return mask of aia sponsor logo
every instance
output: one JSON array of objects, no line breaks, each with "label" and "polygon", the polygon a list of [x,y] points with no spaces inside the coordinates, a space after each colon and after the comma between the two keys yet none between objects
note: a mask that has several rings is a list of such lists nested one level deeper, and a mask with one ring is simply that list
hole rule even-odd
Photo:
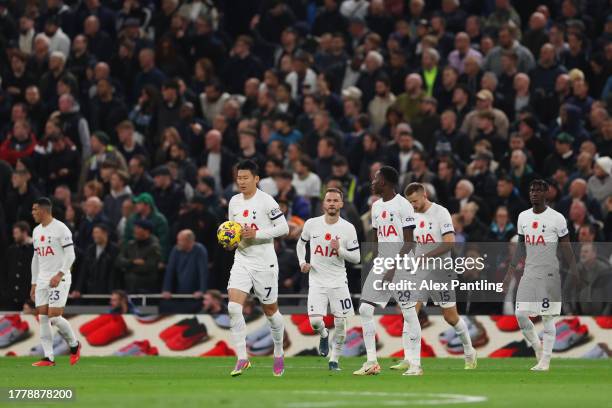
[{"label": "aia sponsor logo", "polygon": [[429,233],[420,235],[417,235],[416,238],[418,243],[421,244],[434,243],[436,242],[432,235]]},{"label": "aia sponsor logo", "polygon": [[377,235],[380,237],[399,236],[397,231],[394,225],[390,225],[388,226],[383,225],[378,228]]},{"label": "aia sponsor logo", "polygon": [[527,234],[526,236],[525,234],[525,242],[530,245],[535,246],[539,245],[546,246],[546,244],[543,235],[531,235]]},{"label": "aia sponsor logo", "polygon": [[338,252],[336,249],[332,249],[328,246],[317,245],[315,249],[314,254],[326,257],[331,257],[338,256]]},{"label": "aia sponsor logo", "polygon": [[[37,247],[36,250],[38,256],[43,257],[50,256],[54,256],[55,254],[52,247],[50,246],[47,246],[43,247]],[[42,242],[42,237],[41,240]]]}]

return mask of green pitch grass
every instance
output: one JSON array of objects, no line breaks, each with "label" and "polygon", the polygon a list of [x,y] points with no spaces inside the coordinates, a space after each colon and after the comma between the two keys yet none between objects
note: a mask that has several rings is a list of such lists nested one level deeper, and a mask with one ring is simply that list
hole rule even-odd
[{"label": "green pitch grass", "polygon": [[272,358],[252,358],[253,367],[240,377],[233,378],[228,375],[234,364],[234,358],[172,358],[150,357],[139,358],[85,357],[74,368],[69,365],[67,357],[57,358],[58,365],[51,368],[36,368],[29,366],[35,359],[25,358],[0,358],[0,387],[23,388],[73,388],[76,397],[74,401],[34,404],[22,402],[10,404],[0,400],[0,406],[27,407],[134,407],[138,408],[175,407],[305,408],[430,406],[455,407],[506,407],[519,408],[536,406],[551,407],[612,407],[612,360],[583,360],[553,359],[551,372],[530,372],[535,359],[480,359],[478,370],[465,372],[462,359],[423,359],[425,375],[421,377],[403,377],[400,372],[389,370],[392,360],[380,360],[383,370],[379,376],[355,377],[351,372],[361,366],[362,358],[341,359],[342,372],[328,372],[325,359],[314,357],[287,358],[285,376],[278,378],[271,376]]}]

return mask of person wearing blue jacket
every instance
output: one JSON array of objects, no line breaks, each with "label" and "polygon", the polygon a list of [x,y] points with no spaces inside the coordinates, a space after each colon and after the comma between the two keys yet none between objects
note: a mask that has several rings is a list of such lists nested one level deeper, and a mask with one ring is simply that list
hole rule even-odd
[{"label": "person wearing blue jacket", "polygon": [[[208,251],[203,245],[195,241],[195,234],[190,230],[182,230],[177,235],[177,243],[171,251],[164,276],[162,297],[164,301],[160,305],[160,311],[177,313],[182,312],[187,313],[196,312],[201,306],[201,298],[208,288]],[[192,294],[194,299],[171,299],[173,294]]]}]

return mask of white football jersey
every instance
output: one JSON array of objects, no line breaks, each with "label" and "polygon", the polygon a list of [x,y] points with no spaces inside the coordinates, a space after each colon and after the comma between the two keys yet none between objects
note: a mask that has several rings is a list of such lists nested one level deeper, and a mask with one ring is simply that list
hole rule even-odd
[{"label": "white football jersey", "polygon": [[525,240],[526,256],[525,263],[524,276],[540,278],[545,278],[551,273],[559,273],[559,264],[557,256],[557,249],[559,238],[566,236],[568,233],[567,222],[562,214],[549,207],[541,213],[535,214],[531,208],[520,213],[518,219],[518,234],[524,236]]},{"label": "white football jersey", "polygon": [[[286,223],[284,216],[277,203],[272,196],[258,189],[251,199],[245,200],[242,193],[233,196],[229,203],[228,212],[228,217],[230,221],[234,221],[244,226],[248,226],[256,230],[263,230],[272,228],[278,223]],[[264,270],[274,267],[278,267],[277,257],[274,249],[273,238],[256,239],[242,239],[235,253],[235,257],[234,261],[253,269]]]},{"label": "white football jersey", "polygon": [[381,198],[373,203],[371,212],[372,220],[372,227],[376,229],[378,245],[378,253],[382,256],[396,256],[400,247],[391,243],[404,243],[404,228],[414,228],[414,210],[410,202],[397,193],[394,198],[386,202]]},{"label": "white football jersey", "polygon": [[57,219],[53,218],[51,222],[46,226],[40,224],[34,228],[33,235],[34,256],[38,259],[38,273],[37,282],[44,283],[48,283],[52,277],[61,271],[64,272],[64,276],[70,276],[70,271],[63,271],[62,268],[64,260],[64,249],[73,245],[72,233],[68,227]]},{"label": "white football jersey", "polygon": [[332,249],[330,243],[332,239],[339,239],[342,251],[359,251],[359,244],[355,227],[345,219],[341,218],[334,224],[327,224],[324,215],[306,220],[300,239],[305,242],[310,242],[310,262],[311,268],[309,274],[309,287],[316,287],[334,288],[341,287],[347,284],[347,279],[345,261],[342,257],[340,257],[337,250]]},{"label": "white football jersey", "polygon": [[[428,210],[422,213],[415,212],[415,226],[414,235],[415,241],[419,244],[431,244],[443,242],[443,236],[449,233],[454,233],[454,229],[451,216],[448,210],[444,207],[436,203],[432,203]],[[431,251],[434,246],[430,245],[421,246],[417,245],[416,255]]]}]

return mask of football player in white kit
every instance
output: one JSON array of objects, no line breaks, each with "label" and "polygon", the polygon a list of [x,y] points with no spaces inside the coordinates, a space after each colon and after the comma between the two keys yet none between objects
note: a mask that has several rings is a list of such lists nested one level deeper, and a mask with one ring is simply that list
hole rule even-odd
[{"label": "football player in white kit", "polygon": [[[426,258],[443,257],[448,257],[455,241],[455,233],[451,216],[448,210],[442,206],[429,200],[424,186],[420,183],[410,183],[405,190],[405,196],[412,205],[415,211],[415,225],[414,236],[417,243],[415,255]],[[465,360],[465,369],[475,369],[477,365],[477,356],[472,344],[467,325],[464,320],[460,318],[457,309],[453,290],[446,290],[442,291],[432,290],[422,295],[416,290],[414,304],[418,313],[424,301],[426,302],[429,298],[442,308],[444,318],[455,330],[463,344]],[[415,375],[422,372],[420,365],[420,341],[419,344],[418,360],[410,362],[404,361],[391,368],[398,369],[412,369]],[[445,282],[448,274],[435,272],[434,280]],[[408,328],[404,322],[403,341],[404,345],[408,344],[404,339],[407,335]]]},{"label": "football player in white kit", "polygon": [[[382,198],[372,204],[372,226],[376,232],[378,251],[377,259],[395,258],[398,254],[404,255],[413,247],[414,210],[408,201],[401,195],[396,193],[396,187],[398,180],[398,173],[393,167],[383,166],[376,173],[372,183],[372,192]],[[374,268],[369,272],[362,290],[361,302],[359,310],[362,322],[364,341],[368,360],[357,370],[353,374],[362,376],[379,374],[381,368],[377,361],[376,350],[376,331],[374,319],[374,311],[376,306],[385,307],[391,297],[394,297],[401,309],[405,321],[410,329],[411,350],[417,351],[415,343],[418,338],[420,345],[421,329],[416,310],[402,294],[376,288],[376,281],[380,282],[381,275],[376,275]],[[388,271],[382,279],[386,281],[398,281],[405,271],[394,269]]]},{"label": "football player in white kit", "polygon": [[[517,224],[519,240],[517,249],[510,265],[504,281],[504,285],[506,289],[516,273],[516,264],[525,256],[525,265],[523,274],[520,280],[516,296],[516,316],[523,335],[534,349],[538,362],[531,370],[536,371],[548,371],[556,335],[555,318],[561,313],[561,280],[559,272],[559,264],[556,253],[558,244],[570,269],[568,278],[577,282],[578,277],[574,255],[571,246],[566,220],[562,214],[547,206],[546,197],[549,186],[545,180],[533,180],[530,185],[529,194],[532,208],[519,213]],[[541,342],[529,317],[541,315],[544,327],[542,343]]]},{"label": "football player in white kit", "polygon": [[[329,334],[324,324],[323,317],[327,312],[328,303],[334,318],[335,330],[330,358],[328,365],[330,370],[335,371],[339,370],[338,360],[341,354],[346,335],[346,317],[355,315],[348,286],[345,261],[356,264],[360,262],[360,250],[355,227],[340,216],[340,211],[343,206],[343,194],[341,190],[335,188],[331,188],[326,191],[323,202],[324,215],[307,220],[296,248],[300,266],[302,273],[309,273],[309,288],[307,309],[311,325],[314,331],[320,334],[319,354],[325,358],[329,352]],[[310,243],[310,262],[306,263],[306,243]]]},{"label": "football player in white kit", "polygon": [[35,304],[40,324],[40,338],[45,357],[32,365],[38,367],[55,365],[53,350],[53,336],[52,325],[56,326],[60,334],[66,341],[70,348],[70,364],[74,365],[79,361],[81,345],[78,341],[68,321],[62,316],[67,300],[71,283],[71,268],[75,258],[75,254],[71,232],[67,226],[53,217],[51,200],[44,197],[35,201],[32,208],[32,214],[34,221],[38,224],[33,231],[33,242],[34,252],[31,265],[32,283],[30,295]]},{"label": "football player in white kit", "polygon": [[237,354],[237,363],[230,375],[238,376],[250,367],[246,349],[246,325],[243,313],[243,306],[252,288],[259,299],[270,325],[274,344],[274,355],[273,374],[280,377],[284,371],[284,353],[283,349],[284,321],[277,304],[278,286],[278,262],[273,243],[274,239],[288,234],[289,228],[285,217],[274,198],[256,187],[259,180],[257,165],[251,159],[238,163],[236,180],[240,193],[232,197],[229,203],[228,218],[242,225],[242,238],[236,249],[234,263],[231,269],[228,286],[230,325],[231,338]]}]

